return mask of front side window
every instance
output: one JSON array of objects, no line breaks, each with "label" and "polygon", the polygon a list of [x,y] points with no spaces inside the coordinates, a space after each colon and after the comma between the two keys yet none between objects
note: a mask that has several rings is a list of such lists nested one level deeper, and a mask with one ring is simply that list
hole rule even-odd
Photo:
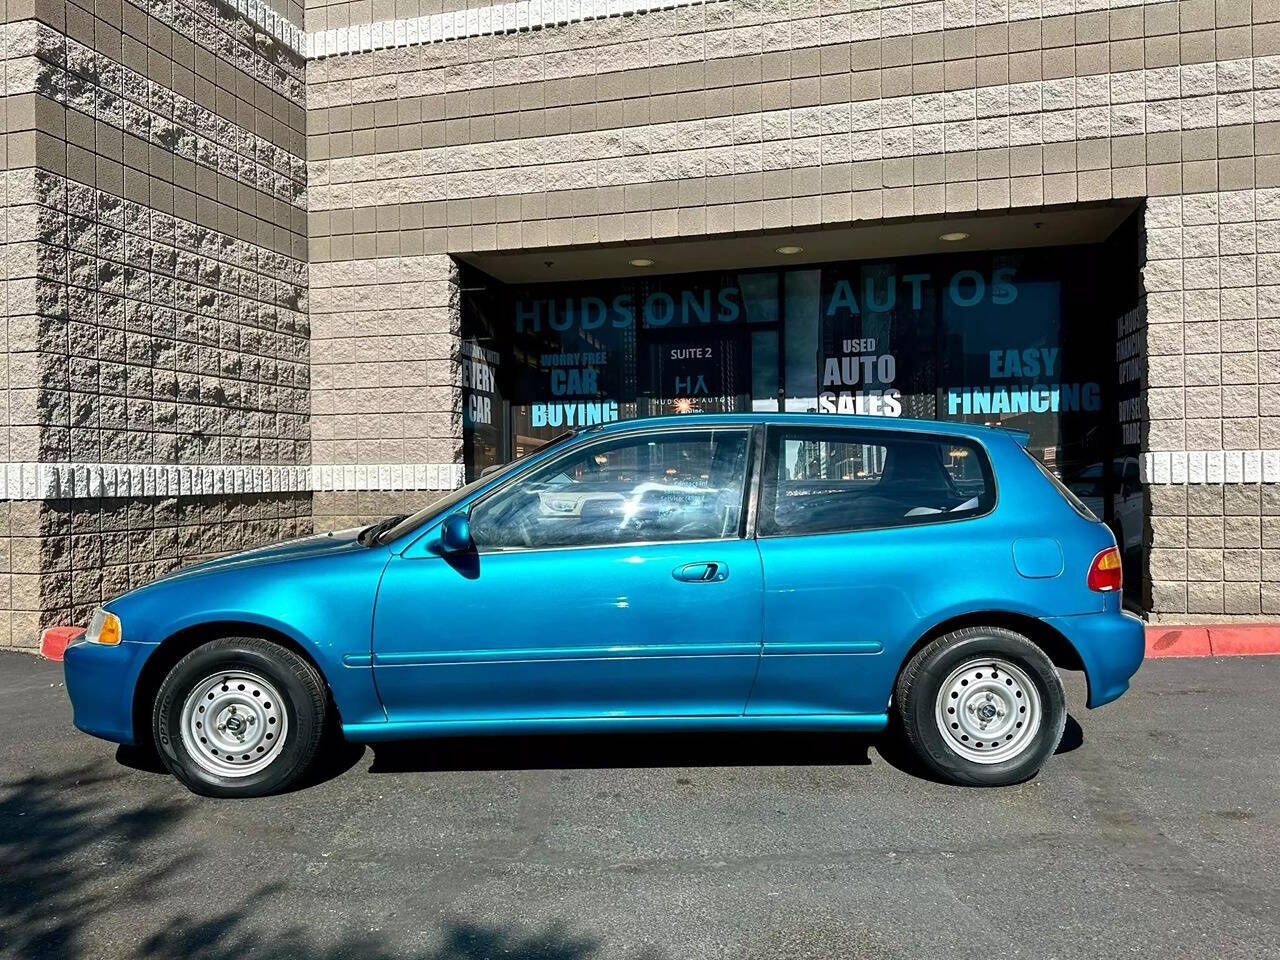
[{"label": "front side window", "polygon": [[471,515],[471,533],[479,550],[613,545],[629,543],[733,538],[739,535],[748,465],[749,432],[744,430],[691,430],[640,434],[594,443],[549,462],[476,504]]},{"label": "front side window", "polygon": [[469,497],[482,487],[494,481],[503,474],[516,470],[526,458],[564,443],[573,438],[574,432],[566,432],[533,448],[505,465],[490,468],[491,473],[479,477],[439,499],[434,500],[413,514],[405,517],[378,536],[378,542],[386,544],[416,529],[429,519],[449,512],[453,506]]},{"label": "front side window", "polygon": [[819,428],[772,429],[761,497],[760,534],[770,537],[893,527],[973,517],[989,511],[995,502],[994,484],[986,456],[977,444],[963,440],[907,433]]}]

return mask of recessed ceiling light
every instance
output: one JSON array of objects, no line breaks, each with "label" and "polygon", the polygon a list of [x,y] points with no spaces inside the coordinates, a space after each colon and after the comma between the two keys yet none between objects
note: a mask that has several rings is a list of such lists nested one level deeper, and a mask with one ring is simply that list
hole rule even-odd
[{"label": "recessed ceiling light", "polygon": [[783,255],[794,255],[803,252],[804,248],[798,245],[783,245],[776,248],[776,253]]},{"label": "recessed ceiling light", "polygon": [[970,233],[959,231],[954,232],[950,232],[939,235],[939,240],[950,242],[955,242],[965,240],[970,237]]},{"label": "recessed ceiling light", "polygon": [[651,267],[655,264],[654,260],[647,258],[636,258],[628,261],[631,266],[639,268]]}]

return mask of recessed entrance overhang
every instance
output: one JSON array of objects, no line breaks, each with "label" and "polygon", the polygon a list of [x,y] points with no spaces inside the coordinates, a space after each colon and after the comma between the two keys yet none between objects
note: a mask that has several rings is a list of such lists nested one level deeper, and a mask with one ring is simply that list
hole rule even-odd
[{"label": "recessed entrance overhang", "polygon": [[[868,260],[935,253],[1101,243],[1140,205],[1138,200],[947,217],[926,217],[862,223],[832,228],[801,229],[719,237],[592,245],[583,247],[541,248],[533,251],[467,253],[460,258],[502,282],[515,284],[597,279],[654,274],[683,273],[856,260]],[[943,235],[969,234],[962,240],[942,240]],[[797,252],[782,254],[778,249],[802,248]]]}]

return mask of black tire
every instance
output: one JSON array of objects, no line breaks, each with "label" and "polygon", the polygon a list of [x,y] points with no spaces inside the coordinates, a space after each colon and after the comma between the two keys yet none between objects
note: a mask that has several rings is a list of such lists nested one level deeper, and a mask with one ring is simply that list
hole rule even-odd
[{"label": "black tire", "polygon": [[[165,767],[192,791],[209,797],[240,798],[264,796],[282,791],[297,783],[310,768],[325,737],[328,718],[328,700],[322,676],[306,659],[278,644],[252,637],[226,637],[206,643],[185,656],[171,669],[159,688],[153,709],[152,728],[156,749]],[[210,770],[196,758],[182,736],[183,708],[195,688],[220,672],[246,671],[264,679],[278,691],[280,703],[269,706],[285,730],[282,744],[261,746],[271,751],[266,767],[248,774],[225,776]]]},{"label": "black tire", "polygon": [[[1043,651],[1023,635],[1002,627],[968,627],[943,635],[919,651],[902,671],[894,691],[894,705],[906,742],[920,761],[937,776],[951,783],[970,786],[1001,786],[1019,783],[1033,777],[1058,746],[1064,730],[1067,714],[1064,689],[1055,667]],[[941,729],[938,712],[955,711],[938,704],[939,692],[955,671],[985,658],[992,658],[1017,667],[1038,693],[1039,724],[1034,733],[1025,737],[1017,746],[1020,752],[999,762],[981,763],[958,752],[952,738],[961,736],[957,723],[948,724],[959,731],[954,735]],[[1015,690],[1019,685],[1005,675],[1002,680]],[[1010,739],[1017,734],[1010,726]],[[1010,700],[1011,707],[1022,700]]]}]

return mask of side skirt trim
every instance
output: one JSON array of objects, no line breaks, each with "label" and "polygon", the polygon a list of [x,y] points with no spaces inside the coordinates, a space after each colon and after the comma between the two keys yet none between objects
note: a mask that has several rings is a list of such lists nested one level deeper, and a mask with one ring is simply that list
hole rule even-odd
[{"label": "side skirt trim", "polygon": [[754,730],[786,731],[879,732],[887,726],[888,716],[883,714],[830,714],[763,716],[711,716],[546,718],[524,719],[400,721],[342,724],[344,737],[354,742],[366,742],[446,736],[500,735],[713,731],[738,732]]}]

